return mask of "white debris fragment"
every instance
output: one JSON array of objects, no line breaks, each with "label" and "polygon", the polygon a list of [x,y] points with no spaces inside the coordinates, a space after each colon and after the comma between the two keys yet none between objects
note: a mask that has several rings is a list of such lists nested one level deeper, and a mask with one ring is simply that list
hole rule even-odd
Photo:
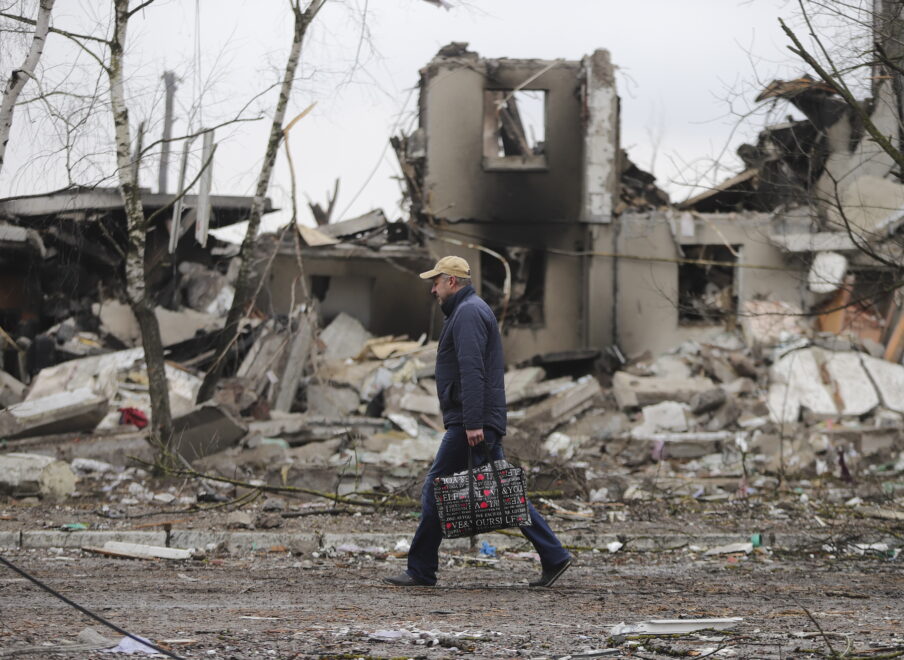
[{"label": "white debris fragment", "polygon": [[388,418],[398,427],[412,438],[417,438],[419,434],[418,424],[414,417],[400,413],[389,413]]},{"label": "white debris fragment", "polygon": [[743,553],[748,554],[753,551],[753,544],[750,542],[740,542],[742,543],[737,543],[714,547],[707,550],[704,554],[704,556],[710,556],[724,554],[728,554]]},{"label": "white debris fragment", "polygon": [[687,619],[653,619],[632,624],[620,623],[612,627],[609,632],[610,635],[641,634],[682,634],[706,629],[721,630],[736,626],[743,621],[743,617],[726,617],[724,618]]}]

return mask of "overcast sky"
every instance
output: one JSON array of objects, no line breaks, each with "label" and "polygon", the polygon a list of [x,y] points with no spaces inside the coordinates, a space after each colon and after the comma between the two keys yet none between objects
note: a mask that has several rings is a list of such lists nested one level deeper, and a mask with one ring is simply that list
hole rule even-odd
[{"label": "overcast sky", "polygon": [[[638,165],[653,172],[675,200],[684,199],[707,166],[721,156],[728,167],[714,174],[720,180],[738,168],[733,152],[742,139],[751,139],[768,118],[759,115],[738,128],[738,113],[746,112],[763,81],[804,71],[788,52],[776,19],[793,15],[794,5],[783,0],[650,0],[641,3],[610,0],[467,0],[446,11],[421,0],[329,0],[310,32],[304,48],[301,76],[294,89],[289,117],[316,101],[316,108],[293,129],[290,144],[296,164],[299,190],[322,202],[336,177],[342,179],[337,211],[345,219],[379,206],[392,218],[400,216],[396,158],[387,145],[390,134],[415,126],[418,71],[445,43],[463,40],[484,57],[577,59],[599,47],[608,49],[618,70],[617,85],[622,101],[621,142]],[[132,21],[126,65],[135,120],[147,118],[153,138],[162,115],[160,74],[171,68],[181,77],[175,131],[222,121],[250,102],[250,115],[268,114],[275,100],[273,93],[251,99],[277,81],[291,41],[291,14],[282,0],[159,0]],[[217,132],[214,192],[225,194],[252,194],[269,127],[269,117],[261,122],[238,124]],[[27,194],[57,187],[62,177],[54,163],[30,161],[27,129],[14,125],[11,159],[0,181],[0,194]],[[102,23],[98,2],[57,2],[56,26],[88,29],[93,21]],[[288,208],[289,173],[281,152],[270,194],[277,205]],[[59,43],[44,57],[47,65],[71,52]],[[142,172],[142,185],[156,188],[156,165]],[[302,219],[313,224],[305,204],[300,210]],[[103,151],[104,142],[99,137],[95,150]],[[269,225],[287,219],[280,213]],[[92,64],[82,57],[83,72]]]}]

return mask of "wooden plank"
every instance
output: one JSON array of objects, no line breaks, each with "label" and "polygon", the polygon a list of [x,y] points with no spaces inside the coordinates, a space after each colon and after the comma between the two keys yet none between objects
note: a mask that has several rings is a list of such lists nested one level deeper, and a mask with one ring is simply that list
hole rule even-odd
[{"label": "wooden plank", "polygon": [[82,550],[108,556],[116,557],[142,559],[158,559],[181,560],[190,559],[192,554],[189,550],[124,542],[108,541],[101,548],[83,545]]},{"label": "wooden plank", "polygon": [[896,363],[900,363],[904,352],[904,310],[900,314],[891,336],[886,346],[885,352],[883,356],[885,360]]},{"label": "wooden plank", "polygon": [[308,361],[313,341],[313,325],[310,314],[305,312],[298,317],[298,328],[293,338],[292,343],[282,376],[280,380],[271,391],[276,390],[275,396],[270,396],[274,400],[273,409],[289,413],[306,365]]},{"label": "wooden plank", "polygon": [[824,332],[830,332],[834,334],[839,334],[844,329],[847,310],[851,300],[851,292],[854,284],[852,278],[849,277],[842,288],[838,290],[832,298],[823,308],[828,311],[819,315],[818,320],[819,329]]}]

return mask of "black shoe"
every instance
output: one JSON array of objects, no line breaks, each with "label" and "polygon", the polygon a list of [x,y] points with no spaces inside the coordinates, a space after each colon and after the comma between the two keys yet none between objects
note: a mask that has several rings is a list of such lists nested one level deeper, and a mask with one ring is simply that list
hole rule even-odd
[{"label": "black shoe", "polygon": [[542,573],[539,579],[529,583],[529,587],[551,587],[557,580],[571,565],[574,558],[570,558],[557,565],[548,569],[543,569]]},{"label": "black shoe", "polygon": [[383,582],[390,585],[402,587],[432,586],[411,576],[406,573],[400,573],[402,574],[383,578]]}]

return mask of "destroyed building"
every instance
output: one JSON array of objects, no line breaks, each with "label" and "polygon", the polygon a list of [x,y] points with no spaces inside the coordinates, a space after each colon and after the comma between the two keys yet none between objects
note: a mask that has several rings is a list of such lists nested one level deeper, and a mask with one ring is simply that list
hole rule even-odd
[{"label": "destroyed building", "polygon": [[[13,198],[0,202],[0,280],[4,285],[0,300],[0,325],[7,335],[1,338],[0,367],[26,384],[41,369],[64,360],[103,353],[112,348],[122,349],[140,346],[140,334],[133,314],[124,301],[126,225],[122,196],[117,188],[75,188],[50,193]],[[210,195],[209,214],[201,227],[195,221],[200,203],[197,195],[185,195],[178,211],[170,210],[174,195],[142,189],[142,204],[150,223],[145,254],[148,287],[153,291],[164,347],[170,349],[170,357],[183,355],[178,346],[187,343],[190,355],[199,351],[195,341],[220,329],[232,298],[233,260],[238,247],[216,239],[209,231],[240,222],[250,214],[252,197]],[[174,212],[181,220],[173,226]],[[268,200],[264,211],[273,211]]]},{"label": "destroyed building", "polygon": [[[876,432],[893,447],[904,423],[904,368],[899,364],[904,325],[892,295],[883,308],[838,303],[887,284],[880,259],[850,248],[851,236],[831,228],[832,210],[808,198],[826,168],[870,162],[855,171],[867,190],[890,189],[873,168],[881,154],[857,155],[852,131],[832,148],[822,127],[767,130],[758,147],[743,148],[752,166],[724,185],[677,206],[628,157],[619,144],[619,103],[610,56],[601,49],[579,61],[483,59],[462,44],[450,44],[421,71],[418,129],[391,139],[402,167],[412,217],[391,223],[379,209],[350,220],[289,228],[260,238],[256,258],[265,276],[220,389],[206,407],[193,404],[231,293],[228,284],[235,247],[211,242],[205,247],[161,220],[149,233],[149,271],[157,293],[164,340],[180,454],[225,474],[241,469],[293,469],[297,480],[314,478],[306,466],[312,455],[328,467],[352,462],[372,470],[327,479],[392,489],[406,477],[385,468],[429,459],[442,432],[432,368],[442,317],[417,275],[447,253],[468,258],[475,287],[496,310],[510,367],[506,377],[510,430],[520,458],[532,462],[586,458],[641,464],[667,456],[687,459],[731,453],[738,438],[767,457],[807,454],[803,444],[786,449],[786,429],[801,423],[795,442],[805,444],[830,421],[864,453]],[[25,397],[23,408],[1,411],[0,428],[21,437],[47,427],[33,411],[59,388],[87,390],[64,401],[83,422],[107,430],[132,423],[122,409],[144,409],[137,336],[104,286],[88,281],[98,303],[65,310],[86,320],[43,317],[43,328],[59,355],[42,366],[28,391],[15,379],[1,389],[11,404]],[[106,256],[115,270],[117,254],[95,255],[121,206],[114,193],[79,193],[10,202],[4,208],[14,221],[0,236],[12,277],[23,264],[52,264],[55,252],[70,248],[65,265]],[[241,219],[250,199],[212,197],[214,214],[223,225]],[[586,494],[606,488],[590,469],[562,486]],[[4,305],[25,315],[34,299],[23,286]],[[146,192],[144,206],[152,212],[167,200]],[[77,230],[85,235],[74,248],[58,235]],[[780,97],[786,88],[775,84],[764,98]],[[236,442],[253,453],[239,456]]]}]

